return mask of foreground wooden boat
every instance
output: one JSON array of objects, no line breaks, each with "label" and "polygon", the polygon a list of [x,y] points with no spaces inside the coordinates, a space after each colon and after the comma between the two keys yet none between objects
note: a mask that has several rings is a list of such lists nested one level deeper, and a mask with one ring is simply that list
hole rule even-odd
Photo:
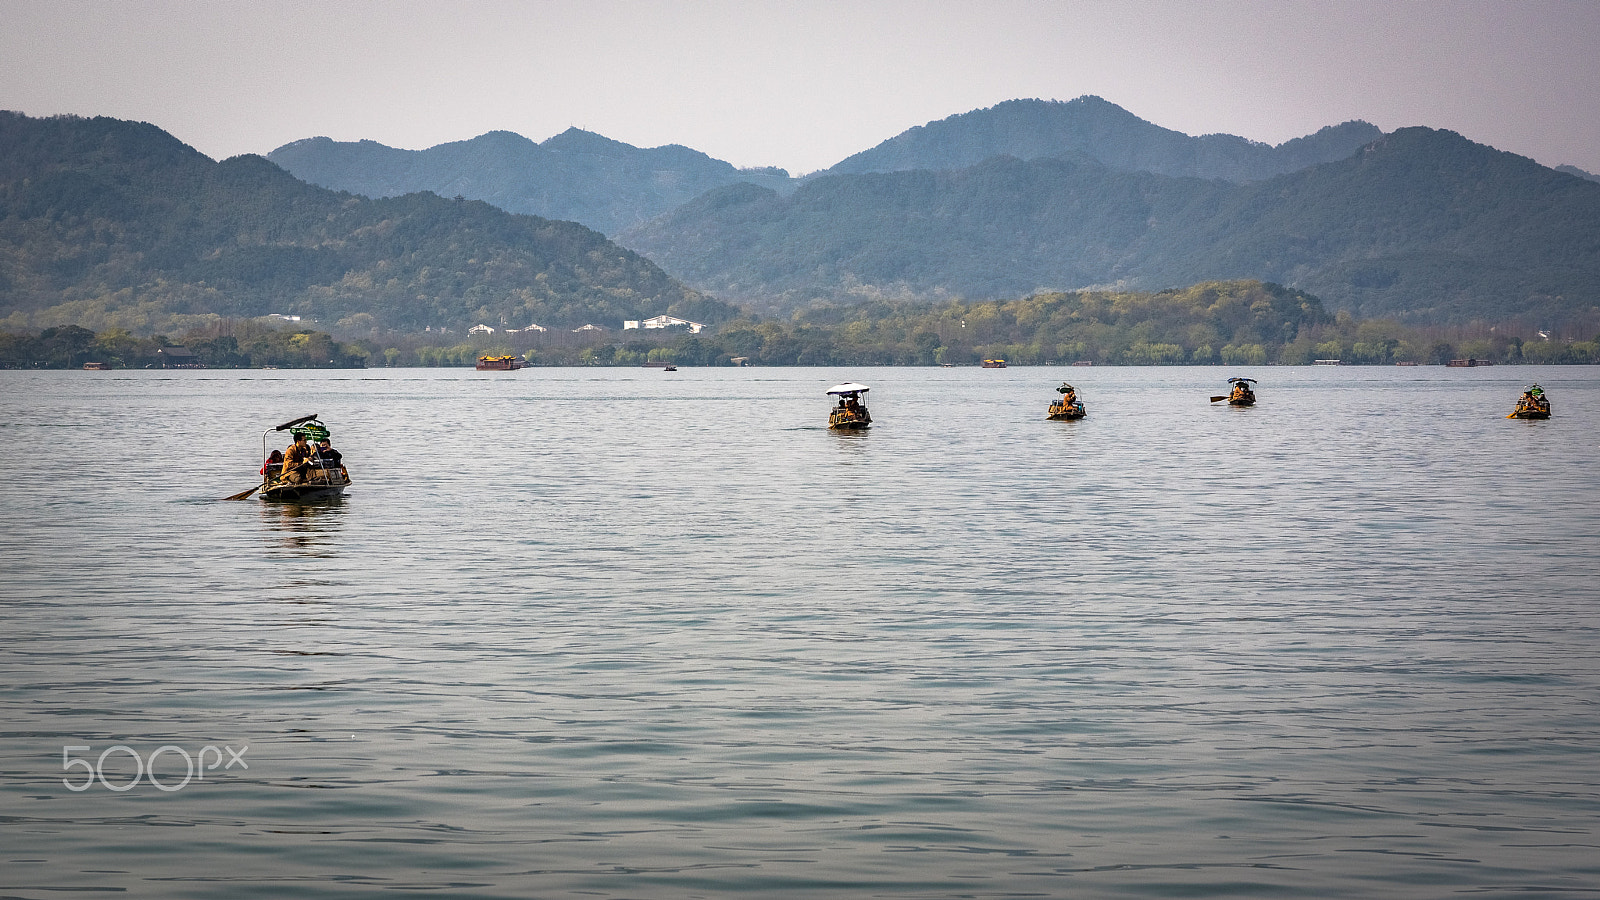
[{"label": "foreground wooden boat", "polygon": [[872,419],[861,398],[871,388],[857,383],[844,383],[829,389],[826,394],[840,397],[838,406],[831,410],[828,427],[833,430],[861,430],[870,427]]},{"label": "foreground wooden boat", "polygon": [[1551,415],[1550,404],[1541,387],[1535,383],[1518,398],[1516,409],[1505,418],[1532,419],[1548,419]]},{"label": "foreground wooden boat", "polygon": [[1255,379],[1240,377],[1234,377],[1227,379],[1233,386],[1229,394],[1213,396],[1209,399],[1211,403],[1227,400],[1229,405],[1243,407],[1252,406],[1256,401],[1256,397],[1249,385],[1255,383]]},{"label": "foreground wooden boat", "polygon": [[303,438],[314,448],[317,442],[328,440],[330,434],[325,425],[312,414],[275,427],[263,433],[264,482],[260,489],[261,499],[269,501],[305,502],[332,499],[341,496],[351,482],[346,469],[342,464],[319,457],[313,449],[302,472],[285,474],[279,466],[273,467],[266,446],[268,435],[277,432],[289,431],[296,439]]},{"label": "foreground wooden boat", "polygon": [[1085,417],[1086,411],[1083,403],[1078,400],[1074,389],[1070,384],[1064,383],[1056,389],[1061,395],[1060,399],[1049,406],[1047,416],[1048,420],[1076,420]]}]

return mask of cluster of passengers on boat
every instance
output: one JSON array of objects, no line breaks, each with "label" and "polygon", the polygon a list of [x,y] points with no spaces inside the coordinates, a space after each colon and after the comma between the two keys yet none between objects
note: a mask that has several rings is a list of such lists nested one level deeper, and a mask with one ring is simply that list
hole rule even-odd
[{"label": "cluster of passengers on boat", "polygon": [[[313,416],[304,416],[263,433],[264,462],[260,470],[262,498],[270,500],[296,500],[319,499],[339,496],[350,482],[348,472],[342,461],[342,454],[331,446],[331,437],[327,427]],[[285,450],[266,453],[267,435],[289,430],[294,440]]]},{"label": "cluster of passengers on boat", "polygon": [[331,447],[330,439],[324,438],[313,445],[302,432],[294,436],[295,440],[285,451],[273,450],[260,470],[262,476],[271,480],[301,485],[320,476],[325,479],[326,473],[336,470],[343,476],[348,477],[342,465],[342,453]]}]

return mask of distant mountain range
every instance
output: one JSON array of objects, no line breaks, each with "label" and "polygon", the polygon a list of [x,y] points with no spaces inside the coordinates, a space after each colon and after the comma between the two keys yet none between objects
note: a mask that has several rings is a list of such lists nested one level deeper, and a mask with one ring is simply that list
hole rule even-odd
[{"label": "distant mountain range", "polygon": [[[421,191],[486,201],[509,211],[575,221],[613,236],[719,187],[748,183],[787,193],[800,184],[781,168],[742,169],[677,144],[645,150],[574,127],[541,143],[504,130],[416,151],[388,147],[372,141],[337,142],[325,137],[306,138],[275,149],[266,156],[299,178],[320,186],[379,198]],[[845,160],[821,174],[960,169],[1002,155],[1025,159],[1086,156],[1115,169],[1238,181],[1256,180],[1348,156],[1383,133],[1365,122],[1350,122],[1274,147],[1231,135],[1192,137],[1151,124],[1096,96],[1065,102],[1018,99],[916,128]]]},{"label": "distant mountain range", "polygon": [[353,332],[379,326],[409,329],[470,324],[572,326],[593,322],[616,328],[624,320],[671,312],[701,321],[717,321],[735,310],[684,287],[651,262],[578,224],[512,214],[482,202],[460,202],[424,193],[389,199],[369,199],[308,185],[257,155],[214,162],[153,125],[102,118],[36,118],[0,111],[0,330],[67,323],[146,330],[182,326],[182,316],[296,314]]},{"label": "distant mountain range", "polygon": [[1565,175],[1445,132],[1409,128],[1389,136],[1367,122],[1349,121],[1273,147],[1226,134],[1194,137],[1154,125],[1103,99],[1087,96],[1070,101],[1014,100],[916,127],[801,180],[773,170],[743,171],[681,146],[644,150],[572,129],[539,145],[503,131],[418,152],[313,138],[277,149],[270,158],[318,184],[379,196],[420,189],[487,200],[510,209],[584,221],[655,260],[696,288],[770,312],[784,313],[799,306],[873,298],[1014,297],[1033,291],[1105,286],[1153,290],[1213,279],[1266,279],[1319,294],[1333,309],[1443,323],[1530,315],[1548,324],[1594,314],[1600,287],[1594,176],[1572,168]]},{"label": "distant mountain range", "polygon": [[792,187],[788,174],[780,169],[743,170],[677,144],[645,150],[574,127],[539,144],[506,130],[490,132],[470,140],[444,144],[418,151],[391,148],[372,141],[337,142],[325,137],[308,138],[275,149],[266,157],[300,178],[319,186],[375,197],[391,197],[422,191],[486,201],[507,211],[576,222],[610,235],[670,210],[707,191],[733,183],[752,183],[784,191]]},{"label": "distant mountain range", "polygon": [[[1155,126],[1098,97],[1066,102],[1015,100],[917,127],[802,180],[775,169],[742,170],[685,147],[638,148],[573,128],[540,144],[504,131],[417,152],[316,137],[279,147],[270,156],[297,175],[350,194],[311,186],[255,155],[214,163],[153,126],[110,120],[0,114],[0,327],[70,320],[93,328],[194,314],[300,313],[343,327],[490,324],[604,324],[666,312],[706,323],[733,317],[732,301],[768,313],[871,299],[1016,298],[1036,291],[1093,288],[1156,290],[1222,279],[1259,279],[1314,293],[1333,310],[1441,324],[1519,318],[1539,326],[1600,320],[1600,184],[1582,170],[1557,171],[1443,131],[1411,127],[1386,135],[1368,123],[1350,121],[1274,147],[1226,135],[1191,137]],[[570,220],[614,232],[616,243]]]},{"label": "distant mountain range", "polygon": [[1024,159],[1088,157],[1112,169],[1237,182],[1255,181],[1348,157],[1384,133],[1367,122],[1350,121],[1274,147],[1232,135],[1216,134],[1194,137],[1154,125],[1099,97],[1087,96],[1070,101],[1014,100],[914,128],[828,168],[827,174],[964,169],[1001,155]]},{"label": "distant mountain range", "polygon": [[1248,184],[1118,170],[1080,155],[1026,160],[1003,156],[957,170],[830,175],[809,180],[788,198],[749,184],[722,188],[618,237],[692,284],[728,299],[778,310],[810,304],[878,298],[1015,297],[1039,290],[1105,286],[1157,290],[1214,279],[1255,278],[1301,288],[1359,316],[1394,316],[1414,321],[1457,322],[1525,317],[1547,325],[1600,315],[1600,186],[1443,131],[1409,127],[1382,137],[1347,158]]}]

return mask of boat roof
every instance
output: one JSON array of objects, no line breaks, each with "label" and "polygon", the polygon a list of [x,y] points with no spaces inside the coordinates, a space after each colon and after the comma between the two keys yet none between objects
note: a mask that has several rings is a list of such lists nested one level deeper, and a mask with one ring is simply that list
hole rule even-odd
[{"label": "boat roof", "polygon": [[871,389],[867,386],[856,383],[842,383],[829,389],[826,393],[831,395],[838,394],[844,394],[865,392]]}]

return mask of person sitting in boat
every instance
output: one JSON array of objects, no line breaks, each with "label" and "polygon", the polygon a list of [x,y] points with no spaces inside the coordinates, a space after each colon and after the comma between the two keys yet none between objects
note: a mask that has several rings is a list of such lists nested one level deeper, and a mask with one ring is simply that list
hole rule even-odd
[{"label": "person sitting in boat", "polygon": [[1253,399],[1253,393],[1246,382],[1241,381],[1234,383],[1230,399],[1232,400]]},{"label": "person sitting in boat", "polygon": [[1064,383],[1056,390],[1062,395],[1061,404],[1064,406],[1073,406],[1077,400],[1075,390],[1070,384]]},{"label": "person sitting in boat", "polygon": [[336,471],[347,477],[342,462],[342,454],[331,446],[330,440],[325,438],[319,442],[316,452],[317,461],[319,466],[330,471]]},{"label": "person sitting in boat", "polygon": [[283,480],[293,483],[303,483],[311,464],[313,450],[304,433],[296,433],[294,443],[285,451],[281,471]]},{"label": "person sitting in boat", "polygon": [[265,479],[276,473],[280,473],[282,469],[283,453],[277,450],[273,450],[262,467],[260,471],[261,476]]}]

